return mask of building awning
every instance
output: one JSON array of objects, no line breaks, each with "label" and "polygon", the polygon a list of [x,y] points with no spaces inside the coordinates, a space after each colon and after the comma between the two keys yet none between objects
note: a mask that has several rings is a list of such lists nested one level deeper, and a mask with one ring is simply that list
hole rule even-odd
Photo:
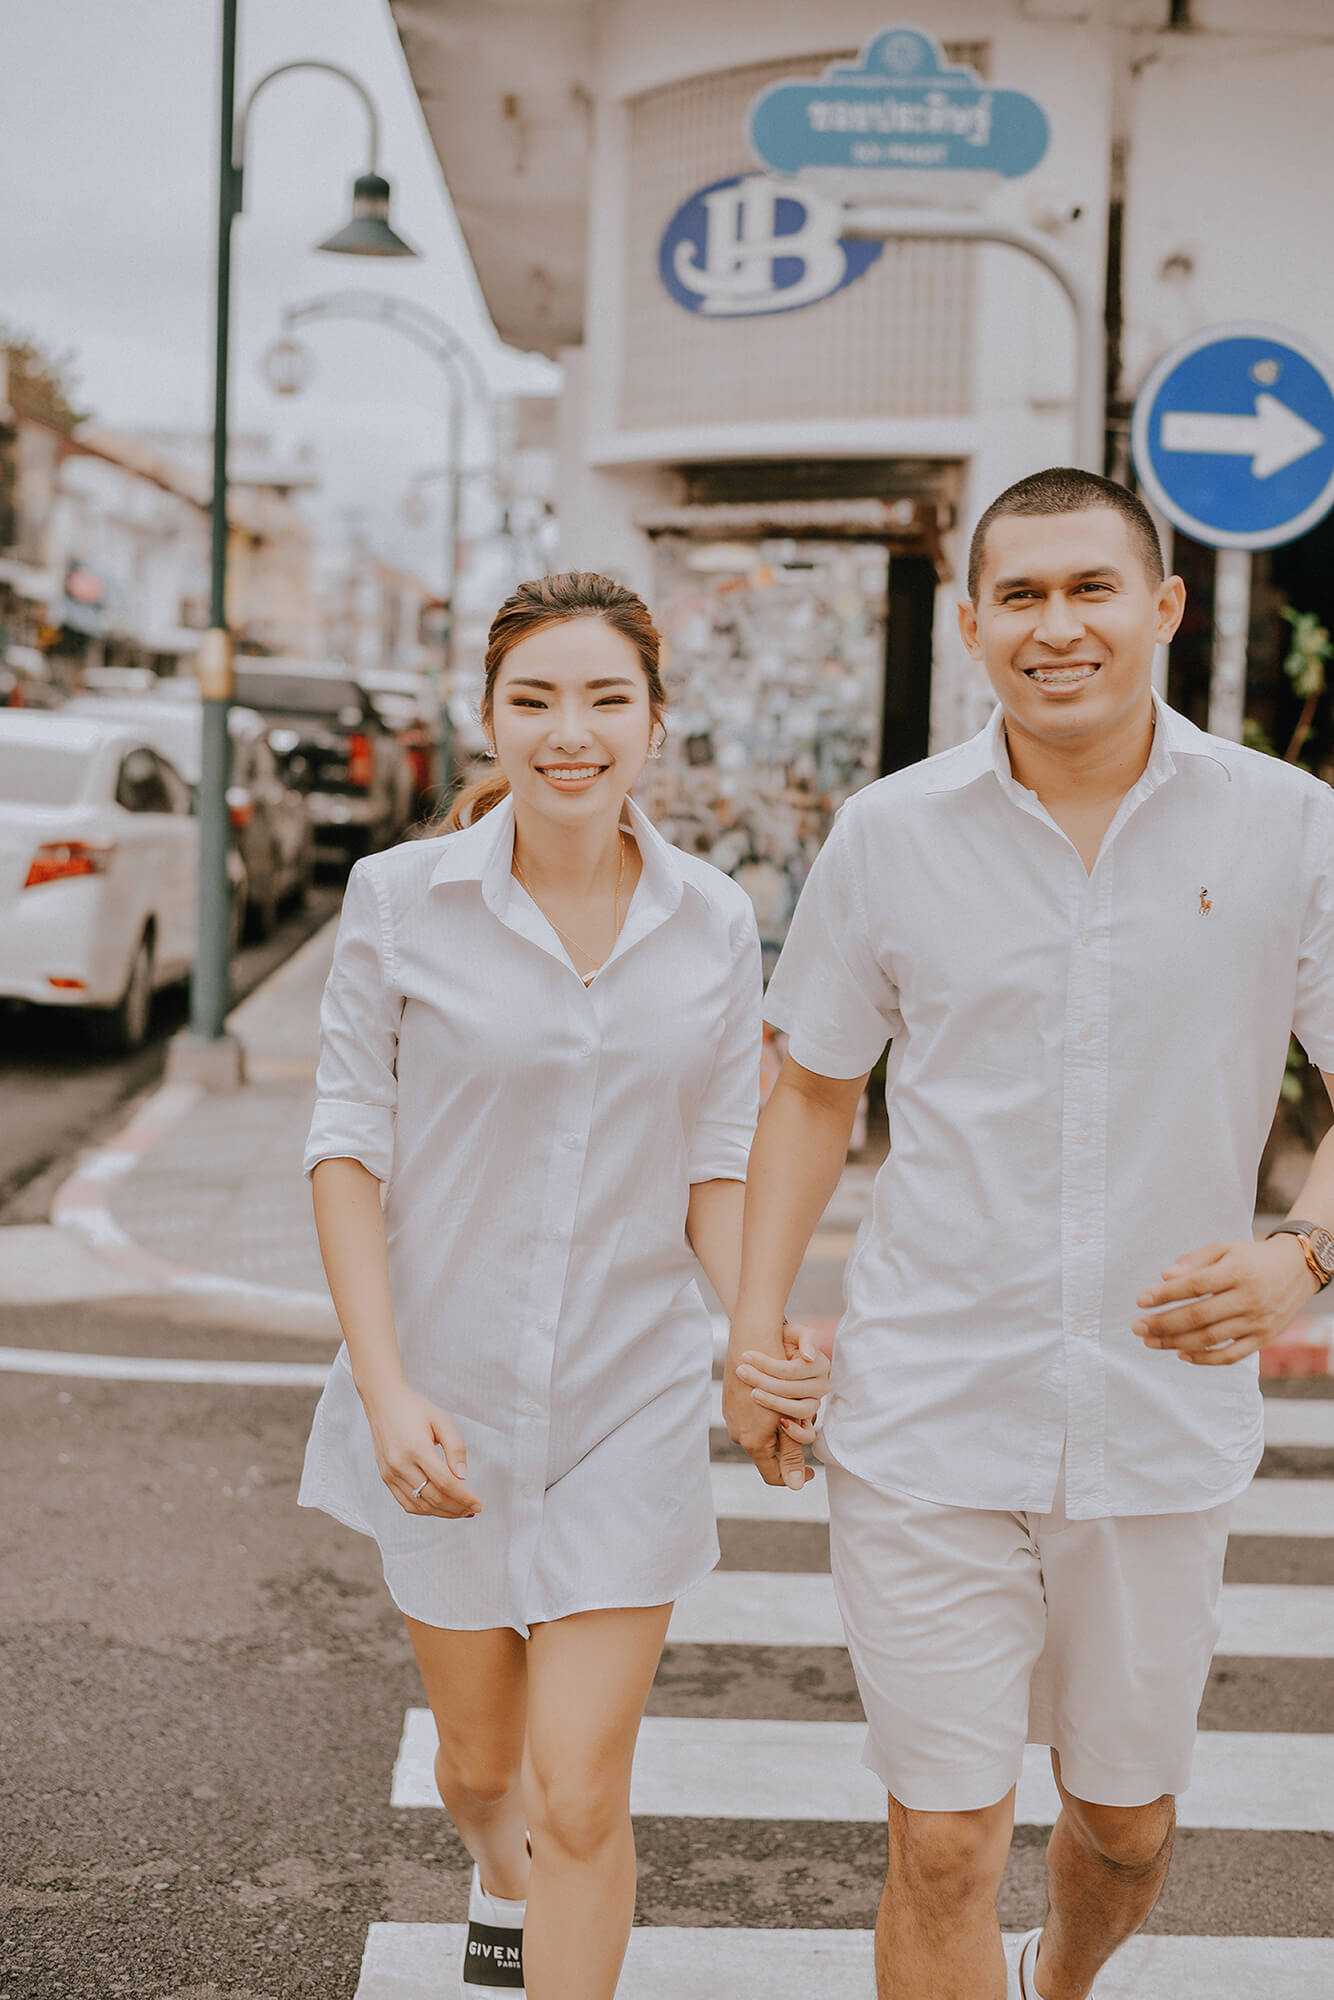
[{"label": "building awning", "polygon": [[943,581],[950,572],[941,547],[936,505],[907,498],[814,498],[651,506],[636,512],[635,525],[650,536],[671,534],[711,540],[784,538],[814,540],[872,540],[888,543],[892,554],[928,556]]}]

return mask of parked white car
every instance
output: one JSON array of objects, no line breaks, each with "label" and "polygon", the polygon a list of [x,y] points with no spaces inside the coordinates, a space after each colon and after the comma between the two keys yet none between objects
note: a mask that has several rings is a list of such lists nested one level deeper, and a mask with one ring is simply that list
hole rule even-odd
[{"label": "parked white car", "polygon": [[170,763],[132,726],[47,712],[0,710],[0,998],[90,1010],[103,1039],[122,1050],[139,1046],[148,1034],[153,990],[189,975],[194,943],[198,833],[190,788]]}]

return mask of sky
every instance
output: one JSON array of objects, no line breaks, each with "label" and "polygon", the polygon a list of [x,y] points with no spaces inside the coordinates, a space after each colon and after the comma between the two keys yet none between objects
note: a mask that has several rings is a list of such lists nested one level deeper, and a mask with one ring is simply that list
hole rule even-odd
[{"label": "sky", "polygon": [[[283,306],[346,290],[383,289],[432,309],[473,349],[495,391],[543,392],[559,380],[551,364],[501,346],[490,323],[450,205],[385,0],[241,0],[236,102],[265,70],[307,56],[352,69],[378,104],[382,127],[381,169],[393,183],[392,223],[423,254],[419,260],[361,260],[320,254],[311,247],[348,219],[352,179],[366,167],[367,119],[358,98],[340,79],[313,73],[281,77],[262,93],[247,144],[246,211],[233,228],[231,430],[267,433],[286,456],[312,444],[321,488],[304,503],[323,540],[339,542],[354,523],[383,555],[438,583],[442,573],[439,479],[424,486],[430,516],[414,528],[401,511],[414,476],[444,465],[444,385],[438,366],[395,332],[345,321],[320,322],[302,332],[317,372],[300,398],[277,399],[261,376],[260,358],[279,331]],[[220,0],[0,0],[0,322],[73,359],[77,405],[110,427],[206,430],[211,424]],[[465,460],[486,455],[481,425],[468,431]]]}]

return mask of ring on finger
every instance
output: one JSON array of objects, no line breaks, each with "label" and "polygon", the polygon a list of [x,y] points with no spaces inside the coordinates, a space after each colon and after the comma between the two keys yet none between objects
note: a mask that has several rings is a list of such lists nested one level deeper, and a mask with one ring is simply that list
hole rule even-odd
[{"label": "ring on finger", "polygon": [[429,1482],[429,1475],[422,1479],[421,1483],[413,1489],[411,1497],[415,1500],[419,1500]]}]

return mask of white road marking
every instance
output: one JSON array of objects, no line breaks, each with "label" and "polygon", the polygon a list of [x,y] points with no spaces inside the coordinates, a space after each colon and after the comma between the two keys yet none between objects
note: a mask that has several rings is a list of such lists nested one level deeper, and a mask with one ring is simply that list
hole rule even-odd
[{"label": "white road marking", "polygon": [[324,1364],[225,1361],[67,1353],[48,1350],[4,1348],[0,1350],[0,1372],[30,1373],[80,1379],[267,1387],[322,1387],[329,1371]]},{"label": "white road marking", "polygon": [[[1234,1534],[1317,1537],[1334,1537],[1334,1480],[1295,1478],[1256,1479],[1235,1503],[1231,1526]],[[828,1520],[828,1504],[823,1471],[817,1467],[816,1476],[801,1493],[767,1486],[748,1463],[713,1464],[711,1474],[716,1513],[723,1519],[823,1522]]]},{"label": "white road marking", "polygon": [[1264,1401],[1266,1443],[1270,1445],[1304,1447],[1334,1447],[1334,1398],[1310,1399],[1292,1399],[1268,1397]]},{"label": "white road marking", "polygon": [[[648,1716],[641,1726],[632,1777],[631,1808],[638,1815],[768,1820],[881,1821],[885,1812],[885,1788],[859,1761],[866,1731],[861,1723]],[[1179,1802],[1179,1823],[1189,1827],[1334,1833],[1334,1735],[1210,1732],[1197,1739],[1192,1784]],[[390,1788],[394,1808],[439,1807],[432,1769],[437,1737],[429,1709],[408,1710]],[[1045,1748],[1026,1747],[1015,1815],[1019,1823],[1046,1827],[1055,1821],[1057,1797]]]},{"label": "white road marking", "polygon": [[[670,1642],[723,1645],[842,1647],[844,1637],[829,1573],[715,1571],[681,1598],[674,1609],[668,1636]],[[1240,1585],[1224,1587],[1222,1634],[1217,1651],[1222,1655],[1295,1658],[1334,1658],[1334,1586]]]},{"label": "white road marking", "polygon": [[[1298,1447],[1334,1447],[1334,1399],[1291,1400],[1269,1397],[1264,1399],[1265,1441],[1267,1445]],[[716,1379],[711,1385],[710,1422],[716,1427],[722,1427],[722,1383]]]},{"label": "white road marking", "polygon": [[[618,1993],[621,2000],[716,2000],[724,1994],[743,2000],[762,1993],[792,1990],[811,2000],[874,2000],[873,1941],[870,1931],[643,1926],[633,1930]],[[1306,2000],[1334,1990],[1334,1940],[1316,1938],[1141,1936],[1130,1941],[1098,1977],[1099,2000],[1141,2000],[1148,1993],[1170,1995],[1172,2000],[1219,2000],[1219,1996],[1255,1995],[1267,2000]],[[369,1928],[355,2000],[434,2000],[456,1989],[465,1926],[379,1923]],[[1021,1933],[1006,1935],[1007,1959],[1014,1964]]]}]

